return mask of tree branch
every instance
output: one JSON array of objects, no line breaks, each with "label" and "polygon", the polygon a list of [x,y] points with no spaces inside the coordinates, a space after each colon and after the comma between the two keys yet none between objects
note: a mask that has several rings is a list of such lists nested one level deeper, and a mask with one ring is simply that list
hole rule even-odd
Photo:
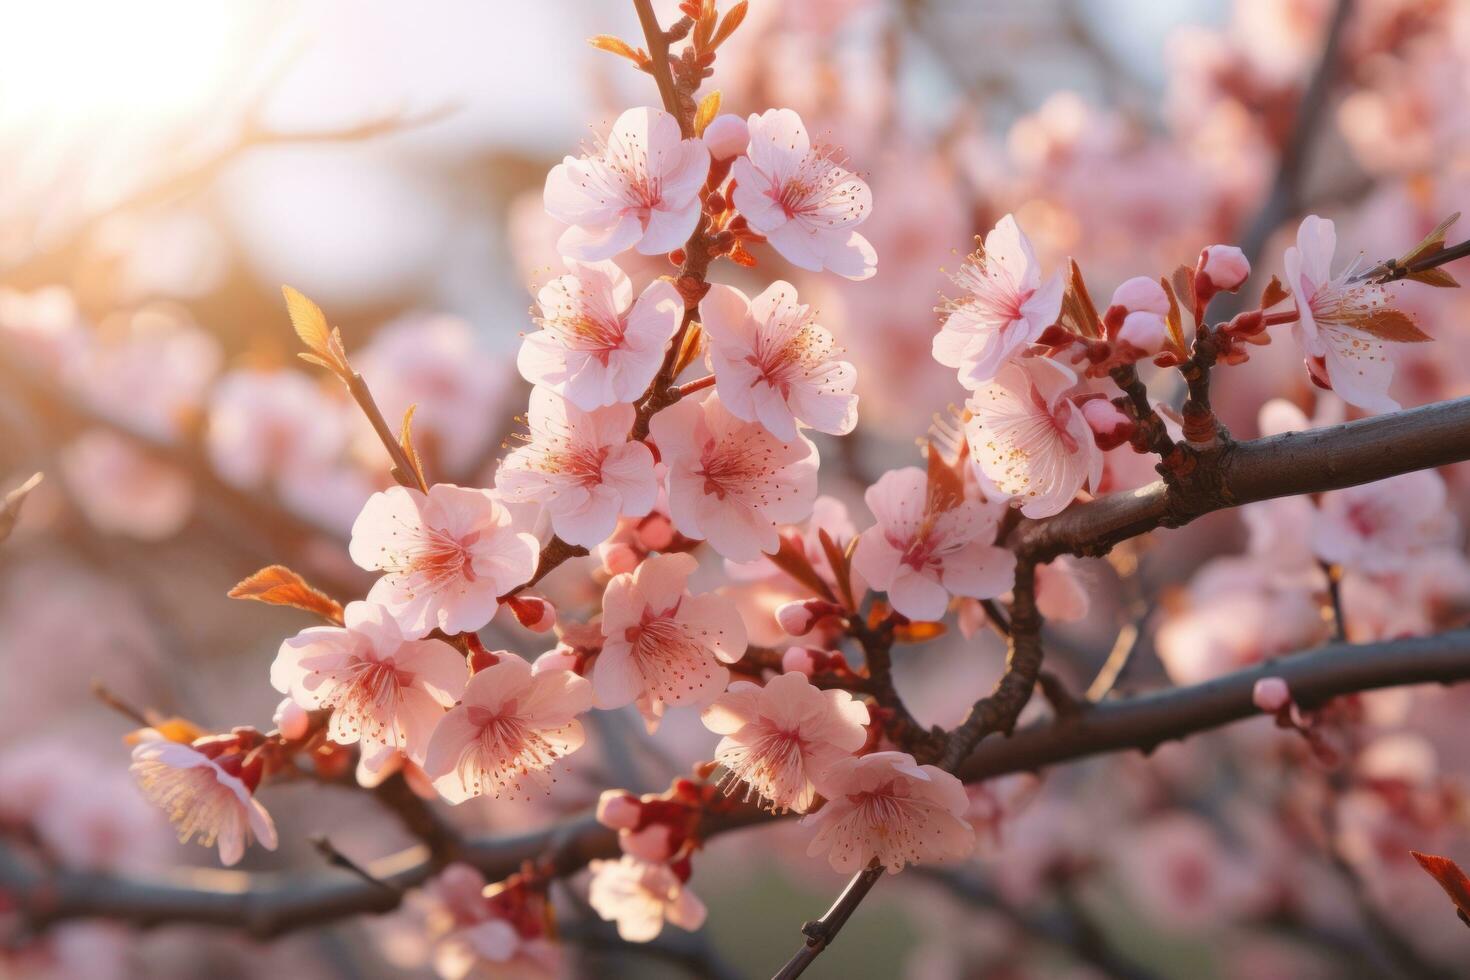
[{"label": "tree branch", "polygon": [[1042,562],[1062,554],[1099,557],[1118,543],[1160,527],[1178,527],[1212,511],[1267,499],[1339,489],[1470,459],[1470,398],[1462,398],[1338,425],[1233,444],[1215,456],[1200,459],[1201,475],[1173,488],[1161,482],[1077,504],[1050,518],[1022,521],[1010,540],[1018,555]]},{"label": "tree branch", "polygon": [[[959,777],[972,782],[1128,749],[1142,750],[1259,715],[1251,697],[1256,680],[1270,675],[1286,679],[1297,702],[1309,708],[1339,696],[1393,686],[1470,681],[1470,628],[1435,636],[1364,645],[1333,645],[1278,659],[1204,683],[1101,703],[1073,716],[1028,727],[1007,738],[984,741],[958,769]],[[356,915],[382,913],[397,906],[398,898],[345,872],[262,874],[204,869],[183,870],[152,878],[124,877],[102,872],[45,869],[28,863],[0,844],[0,886],[32,929],[78,918],[103,918],[135,924],[194,923],[238,929],[263,938]],[[529,860],[558,875],[572,874],[593,859],[618,855],[617,834],[585,813],[543,830],[463,841],[445,858],[474,864],[489,880],[503,879]],[[373,877],[403,890],[423,884],[442,864],[417,846],[366,866]],[[706,814],[700,830],[705,838],[779,818],[753,807],[737,806],[727,812]]]}]

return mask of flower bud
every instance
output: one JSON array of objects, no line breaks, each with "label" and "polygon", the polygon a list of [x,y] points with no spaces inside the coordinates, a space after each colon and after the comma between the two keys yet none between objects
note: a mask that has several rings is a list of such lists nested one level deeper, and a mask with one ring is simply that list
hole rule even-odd
[{"label": "flower bud", "polygon": [[556,611],[550,602],[543,598],[531,596],[513,596],[507,602],[520,624],[533,632],[543,633],[551,629],[556,621]]},{"label": "flower bud", "polygon": [[1255,683],[1252,696],[1254,705],[1264,713],[1276,714],[1291,704],[1292,699],[1287,682],[1282,678],[1273,676],[1260,679]]},{"label": "flower bud", "polygon": [[1141,351],[1146,355],[1156,354],[1162,349],[1168,337],[1168,328],[1163,316],[1149,311],[1136,311],[1128,314],[1124,319],[1117,335],[1117,340]]},{"label": "flower bud", "polygon": [[703,135],[703,140],[713,159],[717,161],[733,157],[745,152],[749,143],[749,131],[747,121],[738,115],[730,114],[722,114],[715,117],[707,126]]},{"label": "flower bud", "polygon": [[640,830],[624,830],[619,833],[619,843],[624,853],[644,861],[656,863],[666,862],[676,851],[673,841],[673,828],[665,823],[654,823]]},{"label": "flower bud", "polygon": [[283,737],[289,740],[296,740],[305,736],[311,727],[308,711],[289,697],[280,702],[273,715],[273,722]]},{"label": "flower bud", "polygon": [[610,575],[615,575],[633,571],[637,566],[640,560],[639,553],[630,545],[623,543],[606,543],[600,547],[604,572]]},{"label": "flower bud", "polygon": [[663,551],[672,543],[674,536],[673,526],[669,518],[662,514],[655,513],[646,518],[638,525],[637,536],[639,544],[645,549],[651,551]]},{"label": "flower bud", "polygon": [[782,657],[782,669],[784,673],[802,673],[809,677],[815,674],[818,670],[816,651],[800,646],[791,646],[784,651]]},{"label": "flower bud", "polygon": [[844,614],[842,607],[820,599],[789,601],[776,609],[776,618],[782,629],[790,636],[805,636],[821,618]]},{"label": "flower bud", "polygon": [[1093,398],[1082,403],[1080,407],[1083,416],[1092,430],[1097,445],[1104,450],[1112,449],[1128,441],[1135,428],[1133,421],[1109,400],[1102,398]]},{"label": "flower bud", "polygon": [[637,826],[641,818],[642,804],[638,799],[628,792],[618,789],[608,789],[601,794],[596,809],[596,818],[600,824],[609,828],[631,830]]},{"label": "flower bud", "polygon": [[563,645],[559,646],[538,656],[533,663],[533,673],[539,674],[552,670],[576,670],[578,658],[576,652]]},{"label": "flower bud", "polygon": [[1169,313],[1169,299],[1158,281],[1145,276],[1137,276],[1129,279],[1119,285],[1112,296],[1111,306],[1120,307],[1129,314],[1140,311],[1154,313],[1161,317]]},{"label": "flower bud", "polygon": [[1241,249],[1234,246],[1218,244],[1208,246],[1202,251],[1197,264],[1195,278],[1196,295],[1201,301],[1205,301],[1218,292],[1233,292],[1241,287],[1250,274],[1250,263]]}]

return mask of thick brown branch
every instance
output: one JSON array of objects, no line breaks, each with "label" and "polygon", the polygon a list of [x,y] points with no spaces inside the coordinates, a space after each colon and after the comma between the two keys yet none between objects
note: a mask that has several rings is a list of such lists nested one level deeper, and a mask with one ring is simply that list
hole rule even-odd
[{"label": "thick brown branch", "polygon": [[[987,740],[957,769],[961,778],[972,781],[1041,768],[1120,750],[1143,750],[1260,714],[1251,700],[1255,682],[1266,675],[1286,678],[1298,703],[1310,708],[1334,697],[1392,686],[1470,681],[1470,630],[1457,630],[1437,636],[1363,645],[1334,645],[1279,659],[1205,683],[1101,703],[1075,716],[1023,729],[1008,738]],[[105,918],[141,925],[175,922],[224,926],[267,937],[356,915],[384,912],[397,905],[396,897],[345,872],[267,875],[213,870],[181,871],[153,879],[120,877],[105,873],[40,869],[0,845],[0,885],[32,928],[76,918]],[[491,880],[507,877],[529,859],[558,874],[571,874],[595,858],[618,855],[617,835],[587,814],[536,832],[464,841],[451,856],[475,865]],[[439,866],[422,846],[368,865],[372,876],[400,889],[422,884]],[[775,819],[764,811],[742,807],[706,817],[701,832],[709,836]]]},{"label": "thick brown branch", "polygon": [[1162,482],[1075,505],[1054,517],[1021,522],[1011,540],[1018,554],[1041,562],[1066,553],[1092,557],[1107,553],[1115,544],[1159,527],[1177,527],[1211,511],[1267,499],[1339,489],[1470,459],[1470,398],[1463,398],[1338,425],[1234,444],[1215,458],[1200,463],[1212,478],[1191,481],[1172,489]]}]

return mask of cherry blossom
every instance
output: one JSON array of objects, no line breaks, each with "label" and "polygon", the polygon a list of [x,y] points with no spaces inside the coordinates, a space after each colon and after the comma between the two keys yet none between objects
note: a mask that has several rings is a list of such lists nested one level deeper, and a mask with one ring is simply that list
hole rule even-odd
[{"label": "cherry blossom", "polygon": [[1346,402],[1368,411],[1396,410],[1400,405],[1387,394],[1394,373],[1388,347],[1375,333],[1375,319],[1386,312],[1386,294],[1383,287],[1353,280],[1357,270],[1357,262],[1333,276],[1330,269],[1336,245],[1334,222],[1309,214],[1299,226],[1296,245],[1286,249],[1284,260],[1286,275],[1299,318],[1293,327],[1293,335],[1306,354],[1309,373],[1315,382],[1337,392]]},{"label": "cherry blossom", "polygon": [[687,397],[654,416],[649,429],[668,468],[668,491],[670,510],[675,528],[687,537],[706,539],[722,557],[742,563],[776,551],[779,546],[778,525],[801,521],[810,514],[816,495],[818,458],[815,446],[800,434],[785,442],[757,423],[740,420],[724,407],[717,393],[698,401]]},{"label": "cherry blossom", "polygon": [[915,466],[887,472],[864,495],[878,523],[860,535],[852,564],[873,588],[886,591],[894,610],[914,620],[936,620],[943,617],[951,595],[985,598],[997,597],[1012,588],[1015,561],[1013,553],[994,545],[997,522],[995,513],[976,501],[957,501],[931,493],[925,472]]},{"label": "cherry blossom", "polygon": [[454,862],[412,897],[424,914],[427,931],[435,942],[432,959],[435,972],[444,980],[529,980],[559,976],[561,948],[548,937],[544,892],[528,885],[521,874],[489,887],[483,875],[473,866]]},{"label": "cherry blossom", "polygon": [[592,875],[588,899],[591,905],[604,920],[616,922],[619,936],[627,942],[647,942],[657,937],[666,922],[690,931],[699,929],[708,914],[706,908],[670,865],[645,862],[626,855],[617,861],[595,860],[589,864]]},{"label": "cherry blossom", "polygon": [[946,314],[943,325],[933,341],[933,358],[943,365],[958,369],[959,384],[972,390],[992,380],[1002,366],[1025,351],[1059,317],[1064,282],[1056,273],[1043,284],[1040,266],[1031,243],[1012,216],[1007,213],[987,235],[983,246],[965,260],[952,280],[966,292],[959,299],[947,300],[938,312]]},{"label": "cherry blossom", "polygon": [[746,156],[735,159],[731,172],[736,182],[732,201],[754,230],[765,236],[773,247],[793,265],[813,272],[828,269],[848,279],[863,280],[875,275],[878,255],[869,242],[853,229],[866,219],[872,208],[872,194],[864,181],[834,160],[830,150],[813,146],[801,118],[792,109],[772,109],[748,119],[750,141]]},{"label": "cherry blossom", "polygon": [[677,330],[685,307],[675,287],[666,280],[655,280],[634,300],[631,282],[618,266],[610,261],[584,263],[567,260],[569,273],[552,280],[538,292],[539,316],[535,319],[540,329],[524,338],[517,360],[518,372],[531,384],[550,388],[585,411],[618,403],[632,403],[643,395],[660,368],[666,346]]},{"label": "cherry blossom", "polygon": [[409,638],[418,638],[436,628],[450,634],[481,629],[499,609],[498,597],[532,578],[538,564],[539,543],[533,535],[513,528],[510,514],[490,491],[437,483],[426,493],[397,486],[372,495],[353,525],[349,553],[359,567],[386,573],[372,587],[368,599],[389,609]]},{"label": "cherry blossom", "polygon": [[619,515],[639,517],[647,514],[657,502],[658,490],[653,455],[645,444],[627,439],[635,417],[635,408],[629,403],[584,412],[548,389],[536,388],[531,392],[528,417],[529,441],[503,459],[495,477],[496,488],[508,501],[544,503],[556,534],[568,543],[593,549],[614,531]]},{"label": "cherry blossom", "polygon": [[960,780],[934,765],[918,765],[909,753],[884,751],[840,760],[827,769],[820,788],[828,803],[802,819],[802,824],[816,831],[807,851],[812,857],[825,853],[834,871],[854,874],[876,859],[891,873],[898,873],[906,864],[967,857],[975,847],[975,831],[964,818],[970,801]]},{"label": "cherry blossom", "polygon": [[464,693],[468,672],[463,656],[439,639],[407,640],[388,610],[371,602],[356,601],[346,605],[343,628],[327,626],[307,628],[282,643],[271,669],[271,685],[306,709],[331,709],[327,736],[341,745],[360,743],[363,763],[370,772],[379,769],[397,751],[423,764],[430,737],[448,709]]},{"label": "cherry blossom", "polygon": [[778,279],[752,300],[733,287],[715,284],[700,303],[700,318],[710,342],[709,357],[722,405],[741,421],[758,422],[782,441],[795,440],[799,423],[836,436],[851,433],[857,422],[856,372],[851,363],[835,359],[832,334],[816,322],[812,307],[797,302],[795,286]]},{"label": "cherry blossom", "polygon": [[763,686],[739,680],[702,713],[705,727],[724,736],[715,751],[715,760],[727,768],[730,785],[744,781],[750,793],[763,799],[773,809],[805,812],[811,807],[823,773],[835,762],[852,755],[865,744],[869,714],[865,705],[844,691],[820,689],[812,685],[802,672],[778,674]]},{"label": "cherry blossom", "polygon": [[617,575],[609,581],[603,599],[602,633],[606,639],[591,676],[599,708],[621,707],[644,695],[661,705],[705,704],[723,691],[729,674],[724,665],[739,660],[746,647],[746,627],[731,601],[715,594],[690,595],[686,584],[698,563],[687,554],[657,555],[644,560],[634,572]]},{"label": "cherry blossom", "polygon": [[540,669],[507,652],[495,664],[476,673],[465,688],[462,702],[444,717],[430,740],[425,770],[442,796],[454,804],[487,793],[498,797],[503,792],[529,793],[526,783],[549,792],[551,764],[581,747],[586,737],[577,716],[592,708],[593,694],[590,682],[569,670],[555,667]]},{"label": "cherry blossom", "polygon": [[1311,532],[1312,547],[1319,560],[1369,573],[1401,572],[1428,548],[1451,541],[1455,535],[1455,519],[1446,509],[1446,488],[1443,478],[1431,470],[1422,470],[1367,484],[1322,494]]},{"label": "cherry blossom", "polygon": [[201,748],[167,740],[151,728],[134,748],[130,769],[148,801],[167,811],[182,844],[196,837],[206,848],[217,844],[220,861],[231,866],[243,857],[245,846],[254,838],[270,851],[277,847],[277,833],[270,815],[252,794],[260,775],[258,764],[253,770],[243,768],[240,753],[221,754],[212,758],[210,740],[200,740]]},{"label": "cherry blossom", "polygon": [[659,109],[640,107],[627,110],[615,121],[608,139],[591,154],[579,158],[568,156],[548,173],[544,193],[545,210],[555,219],[570,225],[557,242],[560,254],[583,261],[605,260],[633,246],[644,255],[654,255],[680,248],[694,231],[701,207],[699,193],[709,171],[709,151],[699,139],[682,139],[677,119]]},{"label": "cherry blossom", "polygon": [[1102,477],[1103,457],[1084,415],[1066,395],[1077,379],[1070,369],[1050,359],[1027,358],[1004,366],[992,382],[977,390],[966,406],[972,416],[965,428],[971,455],[978,468],[1001,492],[1022,500],[1021,513],[1036,518],[1057,514],[1069,504],[1085,484],[1095,489]]}]

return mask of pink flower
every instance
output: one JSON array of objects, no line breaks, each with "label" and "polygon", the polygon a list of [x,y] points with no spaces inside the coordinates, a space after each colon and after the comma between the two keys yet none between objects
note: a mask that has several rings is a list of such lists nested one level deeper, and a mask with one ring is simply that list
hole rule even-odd
[{"label": "pink flower", "polygon": [[108,429],[96,428],[84,431],[60,452],[60,462],[68,490],[87,519],[103,533],[121,533],[145,540],[163,540],[182,530],[193,510],[194,487],[187,473],[140,450],[136,443]]},{"label": "pink flower", "polygon": [[1394,371],[1384,343],[1366,329],[1384,309],[1386,294],[1382,286],[1352,282],[1357,262],[1334,277],[1329,272],[1336,242],[1334,222],[1309,214],[1299,227],[1296,245],[1285,250],[1284,261],[1288,287],[1292,290],[1299,319],[1293,326],[1293,336],[1306,353],[1308,368],[1314,381],[1337,392],[1348,403],[1369,411],[1396,410],[1400,405],[1387,395]]},{"label": "pink flower", "polygon": [[806,812],[811,806],[823,774],[836,762],[852,755],[864,745],[869,714],[865,705],[840,689],[825,691],[813,686],[803,673],[778,674],[763,686],[745,681],[736,682],[703,712],[703,722],[708,729],[724,736],[716,749],[715,760],[727,769],[729,785],[742,780],[751,794],[763,799],[774,809]]},{"label": "pink flower", "polygon": [[665,347],[677,330],[685,307],[676,289],[667,280],[655,280],[634,302],[631,282],[618,266],[609,261],[587,264],[567,261],[570,272],[551,281],[538,292],[540,330],[525,337],[516,361],[521,375],[531,384],[546,387],[586,410],[619,403],[633,403],[647,390],[661,366]]},{"label": "pink flower", "polygon": [[734,287],[716,284],[700,303],[700,318],[710,341],[709,358],[722,404],[734,416],[748,422],[758,421],[777,438],[788,441],[796,439],[798,422],[834,436],[850,433],[857,423],[856,372],[851,363],[833,359],[834,341],[831,333],[817,323],[810,306],[796,302],[796,287],[778,279],[752,301]]},{"label": "pink flower", "polygon": [[684,399],[653,416],[650,430],[668,470],[669,504],[675,529],[689,537],[706,539],[721,556],[739,562],[755,560],[761,553],[774,554],[780,545],[776,526],[801,521],[810,514],[816,494],[818,459],[815,446],[799,433],[791,441],[783,441],[757,423],[742,421],[726,409],[716,394],[700,400]]},{"label": "pink flower", "polygon": [[818,787],[828,801],[821,809],[803,818],[802,825],[816,828],[807,852],[812,857],[825,852],[833,869],[844,874],[859,871],[876,859],[893,874],[909,863],[967,857],[975,847],[975,831],[964,818],[970,801],[959,779],[933,765],[919,766],[908,753],[885,751],[836,761],[827,771]]},{"label": "pink flower", "polygon": [[951,595],[993,599],[1012,588],[1015,562],[1013,553],[994,545],[997,522],[995,514],[976,501],[935,500],[930,493],[925,472],[915,466],[887,472],[865,493],[865,500],[878,523],[860,536],[853,557],[853,566],[873,588],[886,591],[894,610],[914,620],[936,620],[943,617]]},{"label": "pink flower", "polygon": [[1034,519],[1058,513],[1068,505],[1085,483],[1096,489],[1102,475],[1103,455],[1095,442],[1087,420],[1065,394],[1075,385],[1075,375],[1066,366],[1045,358],[1028,358],[1006,365],[992,382],[978,389],[966,405],[972,417],[965,427],[971,455],[979,470],[1003,493],[1023,499],[1022,513]]},{"label": "pink flower", "polygon": [[332,709],[328,730],[329,739],[343,746],[361,742],[362,759],[370,770],[375,770],[397,751],[422,765],[432,732],[465,689],[468,671],[464,658],[443,640],[407,640],[389,611],[371,602],[350,602],[344,611],[345,627],[310,627],[283,642],[271,669],[271,685],[306,709]]},{"label": "pink flower", "polygon": [[534,576],[539,559],[539,543],[533,535],[515,530],[510,515],[490,491],[436,483],[427,494],[399,486],[372,495],[353,525],[349,553],[358,566],[386,572],[373,586],[367,598],[391,611],[408,637],[418,638],[437,627],[448,634],[477,630],[489,622],[499,608],[498,597]]},{"label": "pink flower", "polygon": [[699,929],[708,914],[706,908],[669,865],[649,863],[626,855],[617,861],[595,860],[588,865],[592,873],[588,901],[604,920],[616,922],[619,936],[627,942],[647,942],[657,937],[666,922],[691,931]]},{"label": "pink flower", "polygon": [[346,446],[350,425],[345,403],[327,394],[321,386],[302,372],[291,370],[241,370],[228,373],[215,388],[210,401],[206,446],[214,469],[229,483],[248,490],[273,485],[278,489],[304,474],[312,476],[336,463]]},{"label": "pink flower", "polygon": [[592,689],[588,681],[567,669],[537,669],[508,652],[495,664],[474,674],[465,688],[463,702],[443,717],[429,744],[425,770],[444,799],[456,804],[488,792],[497,797],[504,791],[528,792],[523,781],[549,792],[551,764],[580,748],[586,738],[577,716],[592,708]]},{"label": "pink flower", "polygon": [[1320,560],[1371,574],[1406,570],[1427,548],[1454,540],[1454,518],[1446,509],[1446,488],[1443,478],[1433,470],[1422,470],[1367,484],[1322,494],[1311,532],[1312,549]]},{"label": "pink flower", "polygon": [[947,315],[933,342],[932,357],[942,365],[958,369],[959,383],[972,390],[992,380],[1002,366],[1025,351],[1059,317],[1063,288],[1062,279],[1055,274],[1043,285],[1040,266],[1030,242],[1009,213],[987,235],[983,246],[969,257],[952,279],[967,292],[959,299],[947,300],[939,311]]},{"label": "pink flower", "polygon": [[657,501],[658,491],[653,455],[645,444],[627,439],[636,414],[632,404],[621,404],[586,412],[549,390],[535,387],[530,394],[528,421],[530,441],[504,458],[495,476],[496,489],[509,501],[542,503],[546,507],[555,533],[568,543],[593,549],[612,534],[620,515],[635,517],[645,516]]},{"label": "pink flower", "polygon": [[736,183],[732,201],[754,230],[765,236],[773,247],[794,266],[811,271],[828,269],[848,279],[864,280],[876,273],[877,255],[869,241],[852,229],[866,219],[872,208],[871,192],[865,182],[831,158],[830,151],[813,147],[799,115],[791,109],[772,109],[748,119],[750,142],[747,156],[736,159],[731,172]]},{"label": "pink flower", "polygon": [[259,777],[258,767],[251,776],[241,768],[239,754],[222,755],[218,761],[195,747],[171,741],[151,730],[133,750],[130,769],[148,801],[167,811],[182,844],[197,836],[205,847],[217,845],[221,862],[229,866],[238,862],[252,836],[270,851],[277,847],[277,833],[268,811],[254,798],[252,787]]},{"label": "pink flower", "polygon": [[644,255],[657,255],[683,246],[694,230],[701,208],[699,193],[709,171],[709,153],[699,139],[682,139],[678,122],[660,109],[641,107],[626,110],[615,123],[607,141],[593,154],[581,158],[567,157],[547,174],[543,205],[552,217],[569,225],[557,243],[561,254],[583,261],[605,260],[633,246]]},{"label": "pink flower", "polygon": [[690,595],[686,582],[698,564],[688,554],[668,554],[649,557],[633,572],[612,577],[604,593],[601,629],[606,640],[591,674],[598,707],[617,708],[645,696],[660,704],[706,704],[724,689],[729,675],[722,663],[733,663],[743,655],[747,643],[744,624],[733,603],[715,594]]}]

